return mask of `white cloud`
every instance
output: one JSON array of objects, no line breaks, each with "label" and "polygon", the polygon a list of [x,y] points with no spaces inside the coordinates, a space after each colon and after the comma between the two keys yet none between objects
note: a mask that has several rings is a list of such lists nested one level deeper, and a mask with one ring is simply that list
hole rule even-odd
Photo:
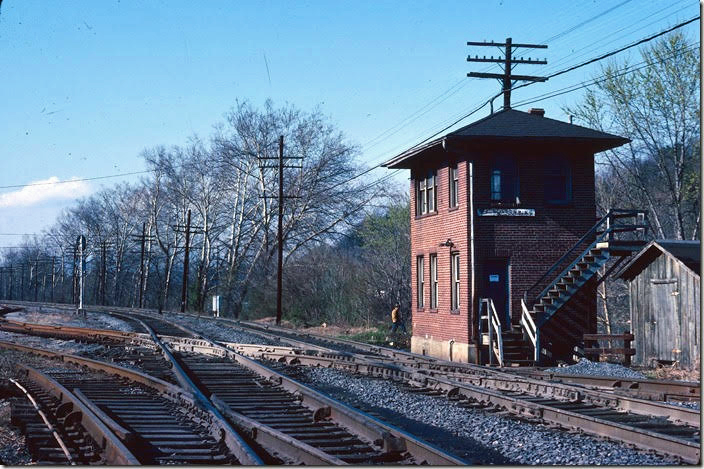
[{"label": "white cloud", "polygon": [[26,186],[14,191],[0,194],[0,208],[19,207],[23,207],[35,205],[47,201],[51,201],[73,199],[86,195],[90,193],[90,187],[86,182],[69,180],[61,183],[58,177],[53,176],[48,179],[44,180],[35,181]]}]

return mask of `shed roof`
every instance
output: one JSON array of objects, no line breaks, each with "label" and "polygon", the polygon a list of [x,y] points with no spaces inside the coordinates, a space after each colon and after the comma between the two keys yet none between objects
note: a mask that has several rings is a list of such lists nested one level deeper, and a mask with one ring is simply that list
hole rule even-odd
[{"label": "shed roof", "polygon": [[391,168],[409,168],[411,162],[432,148],[442,146],[444,140],[455,140],[467,143],[480,142],[525,142],[580,143],[590,146],[594,152],[602,151],[622,145],[630,141],[626,138],[600,131],[513,109],[506,109],[495,113],[429,142],[410,148],[381,165]]},{"label": "shed roof", "polygon": [[667,255],[678,260],[698,276],[700,275],[701,245],[699,240],[692,241],[672,240],[655,240],[646,245],[643,249],[630,260],[626,266],[621,269],[617,276],[622,279],[631,280],[636,276],[658,257],[663,254]]}]

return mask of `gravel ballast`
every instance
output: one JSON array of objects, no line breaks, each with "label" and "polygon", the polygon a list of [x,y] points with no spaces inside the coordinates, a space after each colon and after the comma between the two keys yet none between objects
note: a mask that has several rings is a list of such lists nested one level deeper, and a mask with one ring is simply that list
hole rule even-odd
[{"label": "gravel ballast", "polygon": [[41,311],[20,311],[7,314],[5,317],[11,320],[36,324],[63,326],[69,326],[89,328],[117,330],[127,332],[133,332],[132,327],[124,321],[104,313],[96,312],[86,312],[84,317],[72,312],[64,311],[55,311],[51,312]]},{"label": "gravel ballast", "polygon": [[602,362],[594,362],[582,357],[579,362],[573,365],[568,366],[548,368],[545,371],[556,373],[582,375],[601,376],[605,376],[628,379],[647,379],[647,377],[641,373],[617,364]]},{"label": "gravel ballast", "polygon": [[247,332],[227,323],[210,319],[205,317],[200,319],[184,316],[178,316],[176,319],[182,324],[210,339],[228,342],[247,344],[276,345],[282,345],[281,342],[269,340],[258,335]]},{"label": "gravel ballast", "polygon": [[405,391],[398,385],[390,381],[350,375],[337,370],[320,368],[298,368],[292,371],[296,378],[336,399],[377,415],[384,420],[404,429],[475,464],[585,465],[666,465],[679,464],[676,459],[636,450],[619,443],[604,440],[584,434],[572,433],[538,424],[528,423],[509,416],[480,409],[467,409],[443,397],[434,397]]}]

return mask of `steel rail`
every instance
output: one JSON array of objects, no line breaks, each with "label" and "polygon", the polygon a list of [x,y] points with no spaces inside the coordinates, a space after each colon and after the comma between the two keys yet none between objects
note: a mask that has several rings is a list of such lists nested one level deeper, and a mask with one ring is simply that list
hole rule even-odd
[{"label": "steel rail", "polygon": [[147,374],[120,366],[91,359],[35,347],[30,347],[0,340],[0,348],[10,349],[56,359],[113,375],[141,384],[156,391],[158,395],[168,400],[187,413],[205,413],[198,425],[205,426],[211,437],[216,441],[223,441],[230,452],[244,465],[259,465],[264,464],[259,457],[241,438],[238,434],[232,432],[230,426],[225,424],[210,411],[199,406],[196,397],[187,390]]},{"label": "steel rail", "polygon": [[[450,362],[441,364],[434,360],[428,364],[423,357],[419,362],[412,363],[407,358],[400,362],[387,361],[388,364],[403,365],[425,370],[430,374],[450,377],[455,380],[482,383],[496,389],[513,390],[521,389],[529,391],[537,387],[539,396],[553,395],[569,395],[574,389],[560,386],[561,380],[550,380],[551,385],[543,385],[545,378],[532,379],[519,372],[520,378],[515,377],[513,373],[502,375],[500,371],[469,364],[457,364]],[[622,396],[615,402],[610,395],[597,394],[604,389],[579,389],[589,401],[619,409],[645,415],[663,416],[693,425],[699,425],[699,414],[681,407],[665,406],[655,403],[649,403],[645,400],[632,400],[627,396]],[[335,353],[331,348],[321,352],[318,346],[317,353],[328,354],[314,357],[297,352],[295,360],[302,364],[315,364],[320,367],[326,356],[331,360],[343,361],[342,365],[336,362],[338,368],[354,369],[345,362],[366,361],[376,361],[367,356]],[[92,338],[111,337],[110,331],[73,327],[47,326],[23,324],[23,328],[29,331],[41,331],[74,337],[84,334]],[[250,350],[258,351],[263,346],[236,344],[239,352],[250,355]],[[143,340],[143,336],[134,336],[138,333],[121,333],[119,337],[130,341]],[[205,339],[182,339],[192,344],[191,350],[196,351],[198,343],[209,344]],[[660,385],[658,381],[650,382],[644,380],[638,384],[643,387]],[[275,356],[277,353],[267,353],[267,359],[281,359],[283,355]],[[294,349],[280,348],[286,354],[291,354]],[[611,378],[597,378],[614,383],[620,382]],[[192,337],[198,335],[194,331],[186,330],[187,334]],[[493,381],[488,377],[501,378]],[[588,382],[591,378],[580,378]],[[634,392],[634,386],[627,388]],[[687,384],[687,389],[691,389],[691,385]],[[306,344],[297,341],[301,346]]]},{"label": "steel rail", "polygon": [[[611,390],[620,394],[629,394],[642,399],[666,401],[670,398],[677,400],[700,400],[701,394],[701,388],[700,383],[641,379],[628,379],[599,376],[571,375],[541,371],[534,369],[520,369],[504,368],[502,371],[523,376],[527,375],[536,379],[594,386],[604,388],[603,391]],[[273,326],[268,329],[279,331],[288,335],[307,336],[333,344],[339,343],[344,346],[357,348],[371,354],[377,354],[384,357],[409,362],[409,365],[421,368],[443,370],[449,372],[467,372],[485,374],[493,372],[485,367],[467,363],[452,362],[398,350],[352,341],[346,339],[330,338],[308,333],[301,333]],[[261,330],[262,326],[255,323],[233,323],[243,329],[256,328],[264,337],[268,337],[267,332]],[[296,341],[296,345],[304,347],[305,340]],[[216,320],[227,321],[227,318],[217,318]]]},{"label": "steel rail", "polygon": [[538,379],[591,386],[605,390],[610,390],[615,392],[632,394],[643,399],[666,401],[672,400],[685,401],[700,401],[701,395],[700,383],[665,380],[656,380],[584,375],[578,375],[566,373],[552,372],[535,369],[522,370],[518,369],[509,372]]},{"label": "steel rail", "polygon": [[[411,367],[405,362],[398,363],[380,362],[365,357],[324,355],[320,356],[302,353],[294,349],[258,347],[249,345],[233,344],[223,344],[235,348],[242,353],[255,358],[277,361],[283,361],[289,364],[322,367],[332,367],[343,370],[365,374],[373,374],[391,378],[397,377],[399,371],[419,376],[447,378],[454,381],[468,383],[500,391],[525,392],[537,397],[565,399],[583,402],[619,411],[654,417],[664,417],[675,423],[682,423],[696,427],[700,427],[700,411],[655,401],[651,401],[625,396],[618,396],[596,389],[583,388],[557,382],[550,382],[493,370],[483,369],[481,373],[473,375],[466,373],[450,373],[444,370],[436,371]],[[199,350],[197,344],[193,350]]]},{"label": "steel rail", "polygon": [[20,368],[28,379],[37,384],[61,403],[71,408],[73,413],[79,417],[79,421],[103,452],[105,462],[110,465],[140,465],[139,461],[110,428],[83,400],[52,378],[31,367],[19,363]]},{"label": "steel rail", "polygon": [[[329,455],[311,446],[287,436],[283,433],[268,426],[255,421],[229,409],[227,405],[215,396],[209,398],[205,396],[199,386],[195,384],[181,364],[171,352],[167,346],[161,341],[153,329],[141,319],[135,319],[148,333],[172,366],[178,380],[182,387],[191,391],[201,404],[210,410],[224,421],[228,422],[227,416],[230,421],[236,422],[241,429],[245,429],[254,440],[266,447],[276,450],[284,449],[287,456],[292,457],[298,462],[311,465],[345,465],[346,463],[338,458]],[[118,317],[126,317],[121,313]],[[189,331],[183,331],[190,335]]]},{"label": "steel rail", "polygon": [[[540,399],[540,392],[529,394],[539,398],[531,402],[525,395],[526,389],[510,389],[516,386],[501,386],[494,377],[494,383],[489,383],[483,377],[478,385],[437,376],[431,376],[408,368],[358,363],[353,365],[347,360],[335,361],[327,357],[302,357],[297,355],[263,352],[262,357],[278,358],[294,364],[299,363],[318,367],[322,364],[348,370],[354,367],[355,372],[388,379],[394,379],[420,387],[441,390],[451,397],[463,396],[484,404],[489,404],[505,408],[510,412],[523,417],[536,418],[564,427],[614,439],[682,458],[689,463],[699,462],[700,448],[697,444],[664,434],[608,420],[605,415],[607,411],[599,410],[597,399],[586,400],[584,395],[573,394],[567,399]],[[677,409],[672,406],[654,404],[657,411],[652,414],[667,417],[673,411],[686,416],[684,420],[698,425],[699,413],[685,409]],[[546,389],[535,389],[549,395]],[[578,410],[586,410],[585,414],[581,414]],[[563,407],[574,407],[573,411]],[[597,415],[586,415],[595,411]],[[549,402],[544,405],[541,400]],[[632,410],[625,407],[624,411]]]},{"label": "steel rail", "polygon": [[[591,417],[566,410],[543,405],[547,409],[543,408],[540,413],[543,418],[566,427],[579,429],[603,436],[607,436],[679,456],[689,462],[699,461],[699,445],[677,438],[669,438],[669,443],[667,438],[660,438],[664,435],[641,430],[633,432],[634,426],[614,425],[614,422],[601,422],[605,419]],[[416,367],[425,369],[423,374],[418,370],[404,370],[399,367],[377,366],[376,371],[380,376],[405,377],[410,382],[425,386],[429,383],[440,389],[444,389],[444,386],[454,386],[450,391],[450,396],[458,393],[453,389],[465,389],[478,388],[471,391],[480,396],[482,388],[466,382],[455,381],[432,375],[444,371],[457,370],[460,364],[418,356],[409,353],[366,345],[361,348],[370,353],[380,353],[387,357],[399,357],[411,364],[417,359],[423,361],[419,366],[416,360]],[[520,378],[516,374],[503,373],[485,368],[480,371],[474,370],[480,375],[484,374],[481,381],[482,386],[493,386],[505,393],[518,393],[525,392],[525,382],[529,384],[528,388],[538,392],[547,389],[545,381]],[[573,392],[564,387],[573,394],[567,394],[568,406],[579,403],[586,396],[593,395],[591,390],[587,390],[580,388]],[[526,403],[505,407],[514,413],[521,414],[527,412],[530,416],[535,408],[530,405],[542,405],[536,402]],[[506,381],[500,374],[510,376],[514,381],[523,382],[522,385],[500,389]],[[667,413],[663,417],[671,417],[670,412],[677,412],[675,406],[657,405],[662,413]],[[624,400],[622,396],[611,396],[607,393],[606,402],[618,402]],[[633,412],[640,409],[626,407],[619,410]],[[476,365],[462,364],[459,368],[470,369]],[[548,383],[549,386],[556,386],[560,383]],[[356,346],[355,342],[343,340],[342,342],[351,343]],[[350,366],[348,358],[343,366]],[[690,410],[689,415],[699,415]],[[368,365],[372,371],[376,368],[372,365]],[[477,379],[470,375],[467,380]],[[583,415],[578,418],[569,414]],[[600,404],[596,401],[588,404]],[[492,392],[491,388],[483,391]],[[637,400],[630,399],[631,404]],[[333,341],[324,338],[328,343]],[[308,334],[297,333],[299,336]],[[261,325],[256,327],[261,331]],[[502,405],[507,405],[505,399]],[[580,421],[580,425],[573,424]],[[499,397],[503,394],[498,391]],[[290,331],[282,331],[290,334]],[[640,407],[643,403],[637,403]],[[606,435],[599,432],[607,432]],[[235,324],[243,327],[240,323]],[[520,403],[521,399],[515,400]],[[431,373],[427,371],[432,368]]]},{"label": "steel rail", "polygon": [[61,449],[66,459],[70,465],[76,465],[76,463],[65,443],[53,425],[49,420],[44,412],[37,403],[36,399],[31,394],[27,389],[20,384],[17,380],[10,378],[10,381],[18,388],[22,391],[25,396],[30,402],[48,430]]},{"label": "steel rail", "polygon": [[[362,360],[355,367],[355,371],[374,376],[400,380],[422,387],[442,390],[450,396],[464,396],[481,402],[499,406],[519,416],[537,418],[560,426],[614,439],[681,458],[691,464],[700,460],[700,446],[694,442],[668,434],[675,427],[690,425],[692,429],[685,429],[684,433],[697,434],[700,420],[699,412],[676,406],[613,395],[567,385],[520,377],[509,373],[484,369],[489,374],[475,378],[476,384],[456,381],[401,365],[376,364]],[[618,420],[637,421],[631,414],[669,419],[669,424],[657,419],[630,425],[622,424]],[[307,357],[285,353],[278,357],[288,361],[312,360]],[[351,365],[348,357],[339,361],[341,367],[349,369]],[[660,432],[651,431],[644,427],[666,428]],[[330,357],[321,357],[321,361],[330,364]],[[207,348],[201,344],[197,347],[202,351]]]},{"label": "steel rail", "polygon": [[[317,415],[326,416],[343,426],[349,429],[355,434],[363,436],[366,440],[380,443],[386,452],[406,451],[419,463],[450,465],[465,465],[467,462],[455,457],[428,443],[420,440],[406,432],[328,397],[286,376],[281,374],[262,364],[257,362],[206,338],[202,336],[201,340],[209,345],[199,345],[197,351],[229,359],[266,379],[276,383],[284,389],[298,396],[301,404],[310,409]],[[182,345],[177,341],[170,343],[175,350],[186,351],[194,351],[193,342]]]}]

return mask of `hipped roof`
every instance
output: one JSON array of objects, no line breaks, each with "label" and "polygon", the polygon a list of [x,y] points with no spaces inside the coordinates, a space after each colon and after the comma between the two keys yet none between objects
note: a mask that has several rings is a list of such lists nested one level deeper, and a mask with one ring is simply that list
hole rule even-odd
[{"label": "hipped roof", "polygon": [[700,275],[701,247],[700,241],[664,240],[656,240],[651,242],[632,258],[626,266],[621,269],[617,276],[619,278],[625,279],[630,281],[662,254],[667,255],[679,261],[698,276]]},{"label": "hipped roof", "polygon": [[625,144],[631,140],[619,136],[529,113],[512,109],[507,109],[495,113],[468,125],[429,142],[409,149],[389,160],[382,165],[389,168],[410,168],[415,161],[429,151],[442,146],[444,140],[451,141],[457,141],[465,144],[480,143],[499,143],[540,142],[562,144],[581,144],[587,146],[595,152],[599,152]]}]

